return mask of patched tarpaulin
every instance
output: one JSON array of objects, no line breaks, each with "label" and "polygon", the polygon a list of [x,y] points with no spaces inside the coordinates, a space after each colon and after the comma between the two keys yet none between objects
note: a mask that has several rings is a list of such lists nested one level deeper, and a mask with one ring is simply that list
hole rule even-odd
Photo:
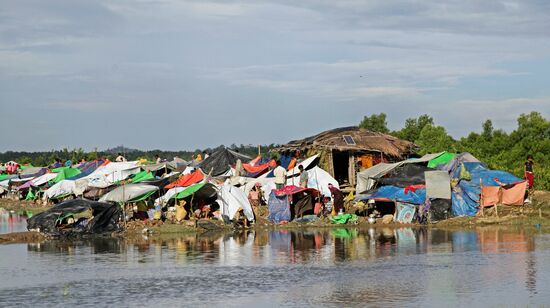
[{"label": "patched tarpaulin", "polygon": [[433,199],[437,198],[446,199],[451,199],[451,193],[450,178],[448,172],[444,171],[426,171],[425,173],[426,189],[426,193],[427,197]]},{"label": "patched tarpaulin", "polygon": [[270,222],[279,223],[283,221],[290,221],[291,217],[291,214],[289,206],[288,196],[286,195],[280,196],[280,197],[275,194],[275,192],[271,192],[269,196],[268,205],[269,212],[268,219]]}]

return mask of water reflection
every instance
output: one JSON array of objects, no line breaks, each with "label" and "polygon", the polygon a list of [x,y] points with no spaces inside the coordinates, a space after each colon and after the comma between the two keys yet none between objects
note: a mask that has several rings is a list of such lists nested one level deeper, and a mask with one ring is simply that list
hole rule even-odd
[{"label": "water reflection", "polygon": [[343,262],[374,259],[415,254],[474,252],[480,252],[485,254],[531,252],[535,250],[533,235],[524,230],[499,228],[483,228],[455,231],[425,228],[338,228],[332,229],[255,231],[251,230],[232,233],[211,233],[180,235],[169,237],[143,237],[131,239],[115,238],[111,237],[83,239],[76,241],[53,241],[40,244],[28,244],[28,250],[36,252],[72,254],[83,247],[88,247],[92,254],[112,253],[119,254],[149,255],[154,254],[172,256],[177,260],[187,263],[198,263],[239,264],[244,259],[251,264],[262,264],[280,261],[284,263],[307,263],[313,261]]},{"label": "water reflection", "polygon": [[[533,234],[521,229],[489,228],[450,230],[427,228],[339,228],[333,229],[244,231],[232,233],[212,233],[157,237],[118,238],[94,238],[71,241],[53,241],[37,244],[0,246],[0,276],[12,277],[0,282],[0,300],[12,298],[37,304],[43,299],[62,305],[93,303],[98,296],[130,306],[153,300],[160,306],[203,305],[240,306],[244,305],[343,306],[372,304],[376,306],[401,304],[431,306],[444,302],[453,306],[492,304],[518,305],[543,303],[550,295],[549,259],[550,253],[550,236]],[[72,297],[59,296],[66,293],[76,295]],[[3,264],[4,257],[13,261]]]},{"label": "water reflection", "polygon": [[0,234],[4,234],[9,233],[26,231],[26,221],[27,217],[13,212],[7,211],[2,211],[0,208]]}]

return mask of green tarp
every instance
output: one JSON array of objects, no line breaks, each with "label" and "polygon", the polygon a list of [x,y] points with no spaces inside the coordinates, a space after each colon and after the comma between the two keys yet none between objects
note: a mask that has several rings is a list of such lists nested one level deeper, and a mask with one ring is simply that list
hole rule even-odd
[{"label": "green tarp", "polygon": [[136,202],[141,201],[146,199],[158,191],[154,190],[132,199],[127,202]]},{"label": "green tarp", "polygon": [[204,183],[200,183],[192,185],[188,187],[184,190],[174,195],[172,198],[177,199],[182,199],[192,195],[202,188],[206,183],[207,182],[202,182]]},{"label": "green tarp", "polygon": [[81,173],[82,172],[78,169],[69,167],[62,167],[54,169],[51,171],[57,173],[56,179],[55,177],[51,182],[52,183],[57,183],[65,179],[67,179],[75,176]]},{"label": "green tarp", "polygon": [[7,174],[0,174],[0,181],[2,181],[8,178],[10,176]]},{"label": "green tarp", "polygon": [[358,216],[354,214],[341,214],[329,219],[334,224],[342,224],[353,223],[357,221],[358,220]]},{"label": "green tarp", "polygon": [[434,168],[442,164],[446,164],[455,158],[456,154],[447,152],[443,152],[442,154],[435,158],[429,161],[427,166],[430,168]]},{"label": "green tarp", "polygon": [[139,183],[146,180],[153,179],[154,179],[154,174],[153,176],[152,172],[146,171],[141,171],[133,176],[131,182],[132,183]]}]

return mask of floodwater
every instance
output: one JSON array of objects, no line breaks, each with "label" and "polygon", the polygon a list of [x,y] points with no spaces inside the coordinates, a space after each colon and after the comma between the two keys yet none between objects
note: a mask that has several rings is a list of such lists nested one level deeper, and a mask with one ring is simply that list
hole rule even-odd
[{"label": "floodwater", "polygon": [[163,239],[142,238],[134,240],[99,238],[69,242],[53,241],[40,244],[22,244],[0,245],[0,306],[169,306],[213,306],[217,307],[266,306],[443,306],[546,306],[550,304],[550,234],[523,230],[492,227],[454,231],[425,228],[318,229],[294,231],[271,231],[224,234],[189,235]]},{"label": "floodwater", "polygon": [[17,232],[27,231],[26,226],[27,226],[26,221],[26,217],[22,216],[18,214],[7,211],[2,211],[0,214],[0,234],[4,234],[8,233]]}]

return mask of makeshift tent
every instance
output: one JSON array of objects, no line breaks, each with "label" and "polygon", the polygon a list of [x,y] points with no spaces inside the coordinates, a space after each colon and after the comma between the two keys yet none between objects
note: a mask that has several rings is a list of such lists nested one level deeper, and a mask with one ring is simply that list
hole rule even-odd
[{"label": "makeshift tent", "polygon": [[177,179],[176,181],[165,186],[165,188],[169,188],[168,189],[176,187],[185,187],[190,186],[203,180],[204,176],[203,172],[199,169],[197,169],[197,170],[189,174],[184,175]]},{"label": "makeshift tent", "polygon": [[80,183],[76,185],[96,187],[100,188],[104,188],[116,183],[127,178],[132,175],[140,172],[140,168],[138,167],[136,162],[111,162],[107,161],[100,167],[95,170],[89,175],[78,180]]},{"label": "makeshift tent", "polygon": [[456,154],[447,152],[443,152],[442,154],[437,157],[429,161],[427,166],[430,168],[435,168],[440,165],[444,165],[448,163],[455,158]]},{"label": "makeshift tent", "polygon": [[57,176],[50,182],[54,183],[57,183],[63,180],[65,180],[75,176],[81,173],[80,169],[69,167],[62,167],[54,169],[51,171],[57,173]]},{"label": "makeshift tent", "polygon": [[254,214],[251,206],[247,196],[242,189],[233,186],[226,182],[220,189],[218,195],[218,199],[221,205],[221,214],[227,216],[230,220],[234,219],[236,213],[241,209],[242,209],[245,215],[249,221],[254,221]]},{"label": "makeshift tent", "polygon": [[428,198],[437,199],[437,198],[446,199],[451,199],[451,193],[450,178],[448,172],[444,171],[425,171],[426,189],[426,193]]},{"label": "makeshift tent", "polygon": [[280,223],[284,221],[290,221],[291,217],[291,213],[290,210],[288,197],[286,195],[278,196],[273,190],[269,195],[268,203],[268,207],[269,211],[268,218],[269,221],[275,223]]},{"label": "makeshift tent", "polygon": [[[61,203],[46,211],[33,216],[27,222],[27,226],[28,230],[38,230],[43,233],[51,235],[88,234],[97,234],[116,231],[120,229],[119,221],[122,214],[121,207],[105,203],[91,201],[83,199],[76,199]],[[86,211],[91,211],[93,218],[86,222],[86,224],[75,224],[69,229],[65,228],[61,229],[56,225],[59,221],[61,217],[65,217],[75,215]]]},{"label": "makeshift tent", "polygon": [[435,169],[428,168],[420,164],[405,164],[395,169],[384,177],[379,179],[378,182],[381,185],[391,185],[400,187],[404,187],[412,185],[420,185],[425,184],[425,177],[424,172],[428,171],[432,171]]},{"label": "makeshift tent", "polygon": [[206,199],[215,197],[217,192],[214,185],[206,182],[202,182],[188,187],[182,191],[174,195],[172,198],[177,199],[183,199],[193,195],[195,195],[194,197],[202,199]]},{"label": "makeshift tent", "polygon": [[370,195],[370,199],[381,200],[385,200],[396,201],[413,204],[420,205],[425,203],[426,197],[426,190],[422,188],[414,189],[405,189],[400,187],[392,186],[383,186],[378,188],[374,193]]},{"label": "makeshift tent", "polygon": [[381,163],[374,166],[358,173],[357,174],[357,180],[356,191],[358,196],[363,193],[372,189],[378,180],[395,169],[403,165],[408,164],[426,164],[431,160],[440,156],[443,152],[439,153],[425,155],[420,158],[413,158],[403,161],[389,164],[387,163]]},{"label": "makeshift tent", "polygon": [[155,205],[159,205],[163,206],[167,204],[172,197],[178,193],[186,189],[186,187],[175,187],[170,189],[165,193],[165,194],[158,198],[154,200]]},{"label": "makeshift tent", "polygon": [[98,200],[101,202],[116,202],[120,203],[129,202],[134,202],[142,200],[150,196],[160,189],[155,186],[144,184],[126,184],[118,187],[104,195]]},{"label": "makeshift tent", "polygon": [[234,166],[239,158],[242,163],[248,162],[251,158],[247,156],[234,151],[230,150],[226,148],[222,148],[211,155],[200,163],[200,167],[206,175],[207,174],[211,173],[212,176],[219,176],[225,173],[230,170],[231,166]]},{"label": "makeshift tent", "polygon": [[151,171],[141,171],[141,172],[134,174],[131,178],[131,183],[137,184],[146,180],[154,179],[155,178]]},{"label": "makeshift tent", "polygon": [[75,181],[69,180],[61,180],[61,181],[55,184],[46,190],[43,196],[43,200],[53,199],[72,194],[76,194],[76,188]]},{"label": "makeshift tent", "polygon": [[27,167],[20,172],[19,175],[20,178],[32,178],[40,176],[48,172],[48,169],[44,167]]}]

